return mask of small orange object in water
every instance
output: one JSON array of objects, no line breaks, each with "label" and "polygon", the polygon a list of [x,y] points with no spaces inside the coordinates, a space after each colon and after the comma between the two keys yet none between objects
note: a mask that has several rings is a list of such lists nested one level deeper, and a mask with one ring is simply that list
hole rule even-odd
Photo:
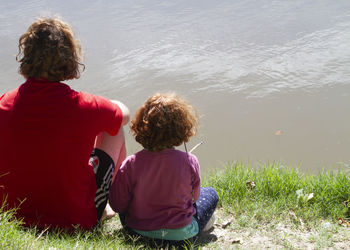
[{"label": "small orange object in water", "polygon": [[283,133],[281,132],[283,131],[279,130],[275,132],[275,135],[281,135]]}]

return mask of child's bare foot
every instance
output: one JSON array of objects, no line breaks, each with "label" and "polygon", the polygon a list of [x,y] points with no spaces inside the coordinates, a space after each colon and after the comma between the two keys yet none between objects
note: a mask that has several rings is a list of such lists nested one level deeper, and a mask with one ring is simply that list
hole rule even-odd
[{"label": "child's bare foot", "polygon": [[101,222],[102,221],[109,219],[110,219],[116,215],[116,214],[112,209],[108,203],[107,204],[104,210],[103,214],[101,218]]}]

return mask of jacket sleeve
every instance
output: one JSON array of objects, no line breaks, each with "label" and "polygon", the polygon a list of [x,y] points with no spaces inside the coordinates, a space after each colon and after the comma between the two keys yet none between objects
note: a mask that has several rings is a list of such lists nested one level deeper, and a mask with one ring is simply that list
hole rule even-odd
[{"label": "jacket sleeve", "polygon": [[127,158],[118,171],[114,180],[110,188],[109,197],[109,202],[112,209],[116,212],[121,214],[126,212],[128,207],[131,200],[131,183],[130,168],[131,170],[130,164],[130,160],[129,162]]},{"label": "jacket sleeve", "polygon": [[193,195],[194,201],[195,203],[198,199],[200,194],[200,182],[201,184],[200,175],[200,166],[198,160],[196,156],[191,154],[190,161],[192,172],[192,176],[193,182],[192,180]]}]

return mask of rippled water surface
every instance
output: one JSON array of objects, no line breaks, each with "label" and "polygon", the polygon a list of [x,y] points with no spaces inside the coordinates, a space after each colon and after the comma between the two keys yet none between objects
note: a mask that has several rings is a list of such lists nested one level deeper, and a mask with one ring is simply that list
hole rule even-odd
[{"label": "rippled water surface", "polygon": [[[2,0],[0,4],[0,92],[8,91],[24,81],[17,71],[18,66],[15,60],[18,38],[36,17],[57,14],[72,25],[84,48],[86,69],[80,79],[68,82],[73,88],[121,100],[134,112],[148,96],[158,91],[175,91],[196,105],[201,115],[201,127],[197,136],[189,143],[190,147],[201,141],[205,143],[195,151],[204,171],[228,161],[239,161],[257,163],[277,161],[311,171],[350,162],[350,9],[350,1],[345,0],[295,1],[275,1],[271,0],[251,1],[224,1],[208,0],[186,1],[121,1],[98,0],[72,1],[39,1]],[[127,139],[129,154],[140,148],[129,135]]]}]

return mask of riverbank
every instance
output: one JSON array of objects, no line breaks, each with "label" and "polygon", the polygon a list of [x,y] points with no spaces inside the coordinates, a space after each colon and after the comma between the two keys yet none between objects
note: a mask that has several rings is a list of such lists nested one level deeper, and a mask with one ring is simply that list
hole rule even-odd
[{"label": "riverbank", "polygon": [[[327,248],[346,249],[350,244],[350,228],[347,223],[350,216],[349,208],[350,192],[350,174],[346,168],[342,171],[329,171],[314,175],[305,174],[293,168],[288,168],[275,164],[262,166],[258,168],[251,168],[242,164],[228,164],[223,170],[212,173],[203,179],[203,186],[212,186],[219,192],[220,201],[215,214],[217,219],[213,230],[200,236],[197,240],[188,243],[187,248],[219,249],[236,248],[244,249],[253,247],[266,248]],[[64,249],[68,248],[83,249],[116,249],[124,248],[143,249],[148,247],[145,241],[129,237],[124,232],[117,218],[109,220],[92,232],[82,232],[78,230],[71,235],[59,232],[49,233],[45,231],[39,233],[32,229],[24,229],[20,227],[20,222],[13,219],[12,212],[1,212],[0,217],[0,248],[20,249],[24,248],[47,249],[51,248]]]},{"label": "riverbank", "polygon": [[347,249],[350,244],[350,226],[349,222],[350,212],[350,169],[345,169],[341,171],[334,171],[322,172],[316,175],[307,174],[300,172],[296,169],[275,165],[266,165],[256,169],[247,167],[240,164],[229,164],[223,172],[215,173],[205,180],[205,185],[212,185],[218,190],[221,200],[220,207],[217,211],[217,222],[214,229],[210,234],[202,236],[203,243],[212,238],[211,242],[207,245],[203,245],[203,248],[240,249],[260,248],[317,249],[331,248],[338,249]]}]

